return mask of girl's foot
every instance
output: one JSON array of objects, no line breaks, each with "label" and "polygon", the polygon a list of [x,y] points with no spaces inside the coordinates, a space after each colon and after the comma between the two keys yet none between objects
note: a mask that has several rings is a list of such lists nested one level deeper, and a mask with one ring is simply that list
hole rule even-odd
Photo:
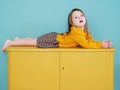
[{"label": "girl's foot", "polygon": [[5,52],[7,47],[11,46],[10,45],[11,40],[6,40],[6,41],[2,48],[2,52]]},{"label": "girl's foot", "polygon": [[14,40],[18,40],[20,38],[16,37],[15,36]]}]

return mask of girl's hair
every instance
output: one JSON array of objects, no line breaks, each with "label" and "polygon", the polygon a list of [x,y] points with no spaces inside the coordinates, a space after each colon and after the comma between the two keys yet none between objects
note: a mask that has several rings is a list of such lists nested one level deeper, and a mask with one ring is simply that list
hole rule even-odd
[{"label": "girl's hair", "polygon": [[[83,13],[84,17],[85,15],[83,11],[80,9],[76,8],[74,9],[69,13],[68,18],[68,32],[67,33],[71,32],[70,31],[70,27],[72,26],[72,15],[74,11],[81,11],[79,12]],[[84,26],[84,30],[88,35],[89,29],[88,31],[88,26],[86,17],[85,16],[86,21],[86,24]]]}]

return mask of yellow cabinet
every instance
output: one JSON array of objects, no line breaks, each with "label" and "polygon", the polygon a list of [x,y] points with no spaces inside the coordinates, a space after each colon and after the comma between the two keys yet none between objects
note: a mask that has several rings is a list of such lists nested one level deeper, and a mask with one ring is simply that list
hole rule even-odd
[{"label": "yellow cabinet", "polygon": [[13,46],[15,47],[10,47],[7,49],[8,53],[8,89],[11,90],[114,90],[114,52],[115,48],[109,49],[91,49],[71,48],[48,48],[50,49],[45,48],[27,47],[17,47]]}]

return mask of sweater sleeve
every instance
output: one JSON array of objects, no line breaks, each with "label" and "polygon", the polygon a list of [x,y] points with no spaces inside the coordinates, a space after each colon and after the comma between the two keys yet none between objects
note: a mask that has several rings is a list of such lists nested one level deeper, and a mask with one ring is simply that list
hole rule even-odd
[{"label": "sweater sleeve", "polygon": [[81,28],[71,28],[71,30],[70,37],[77,43],[84,48],[102,48],[102,43],[98,41],[93,40],[91,34],[88,35],[88,37],[86,37],[86,33],[81,30],[79,29]]}]

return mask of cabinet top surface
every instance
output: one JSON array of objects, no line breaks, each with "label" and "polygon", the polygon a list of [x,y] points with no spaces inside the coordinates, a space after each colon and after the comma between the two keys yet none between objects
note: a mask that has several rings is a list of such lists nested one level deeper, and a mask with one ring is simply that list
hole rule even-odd
[{"label": "cabinet top surface", "polygon": [[35,52],[42,51],[83,51],[81,52],[86,51],[115,51],[115,48],[105,49],[87,49],[76,47],[78,48],[41,48],[30,46],[11,46],[7,48],[8,53],[9,52],[14,51],[28,51],[32,52],[35,51],[33,52],[37,51]]}]

